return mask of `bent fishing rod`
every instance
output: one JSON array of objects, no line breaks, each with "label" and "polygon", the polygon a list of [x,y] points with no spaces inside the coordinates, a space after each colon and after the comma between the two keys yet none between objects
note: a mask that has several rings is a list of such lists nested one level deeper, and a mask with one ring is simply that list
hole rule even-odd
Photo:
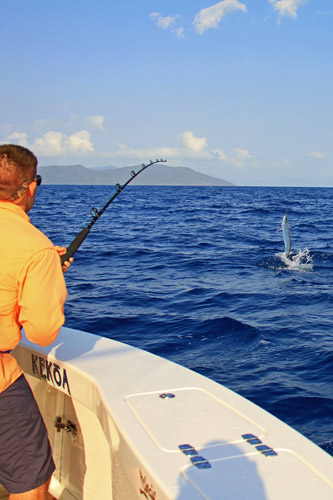
[{"label": "bent fishing rod", "polygon": [[99,211],[95,208],[91,208],[91,213],[92,219],[90,223],[80,231],[74,239],[67,248],[66,253],[61,256],[61,263],[63,266],[63,263],[71,258],[81,245],[89,233],[91,228],[100,217],[103,213],[114,200],[127,185],[136,177],[142,172],[146,169],[152,165],[157,163],[166,162],[166,160],[160,159],[161,160],[156,159],[155,161],[152,161],[148,164],[142,164],[140,169],[136,172],[132,170],[130,178],[122,185],[118,184],[115,185],[115,192],[112,196],[107,202]]}]

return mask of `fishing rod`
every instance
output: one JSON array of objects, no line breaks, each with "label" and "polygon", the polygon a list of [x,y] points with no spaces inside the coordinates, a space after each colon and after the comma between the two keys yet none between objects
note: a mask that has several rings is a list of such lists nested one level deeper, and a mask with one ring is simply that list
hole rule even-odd
[{"label": "fishing rod", "polygon": [[81,230],[67,248],[66,253],[61,256],[61,263],[62,265],[71,258],[81,245],[89,233],[91,228],[100,217],[107,208],[127,185],[136,177],[142,172],[149,167],[154,164],[168,161],[161,159],[156,159],[155,161],[151,161],[147,164],[142,164],[140,169],[136,172],[131,170],[131,175],[129,179],[122,185],[118,184],[115,185],[115,192],[105,205],[98,211],[96,208],[92,208],[91,211],[92,220],[88,225]]}]

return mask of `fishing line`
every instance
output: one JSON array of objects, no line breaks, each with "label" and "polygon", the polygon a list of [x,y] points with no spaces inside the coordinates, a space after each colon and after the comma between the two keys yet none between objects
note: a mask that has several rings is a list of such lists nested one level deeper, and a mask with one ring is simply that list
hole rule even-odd
[{"label": "fishing line", "polygon": [[152,161],[148,164],[142,164],[140,169],[136,172],[132,170],[130,178],[122,185],[118,184],[115,185],[115,192],[103,207],[99,211],[95,208],[91,208],[91,214],[92,218],[91,222],[78,233],[74,239],[67,248],[66,253],[60,257],[62,266],[64,262],[69,260],[74,254],[78,249],[89,234],[91,228],[100,217],[103,213],[114,200],[127,185],[136,177],[143,171],[152,165],[158,163],[165,162],[167,161],[162,159],[158,160]]}]

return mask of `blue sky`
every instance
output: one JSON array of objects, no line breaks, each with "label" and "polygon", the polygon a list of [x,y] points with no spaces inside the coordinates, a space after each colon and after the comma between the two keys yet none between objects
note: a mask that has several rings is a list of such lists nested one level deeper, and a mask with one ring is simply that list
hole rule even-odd
[{"label": "blue sky", "polygon": [[137,165],[155,158],[167,158],[169,166],[184,166],[243,185],[333,186],[332,40],[333,12],[332,0],[210,0],[174,1],[100,0],[0,0],[2,24],[0,34],[2,70],[0,84],[0,142],[13,142],[28,146],[39,156],[39,165],[80,163],[88,167]]}]

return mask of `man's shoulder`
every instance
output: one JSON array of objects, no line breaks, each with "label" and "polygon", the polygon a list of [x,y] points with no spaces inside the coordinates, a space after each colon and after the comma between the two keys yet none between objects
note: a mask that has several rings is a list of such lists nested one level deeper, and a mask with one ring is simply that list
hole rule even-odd
[{"label": "man's shoulder", "polygon": [[35,226],[33,224],[29,223],[29,227],[27,228],[27,232],[32,241],[36,246],[40,246],[42,248],[49,248],[54,246],[50,239],[39,229]]},{"label": "man's shoulder", "polygon": [[9,216],[2,218],[1,223],[2,228],[1,243],[6,247],[10,247],[6,249],[7,252],[11,248],[14,253],[17,248],[23,253],[29,253],[44,249],[45,248],[53,248],[53,244],[47,236],[27,219],[21,217]]}]

